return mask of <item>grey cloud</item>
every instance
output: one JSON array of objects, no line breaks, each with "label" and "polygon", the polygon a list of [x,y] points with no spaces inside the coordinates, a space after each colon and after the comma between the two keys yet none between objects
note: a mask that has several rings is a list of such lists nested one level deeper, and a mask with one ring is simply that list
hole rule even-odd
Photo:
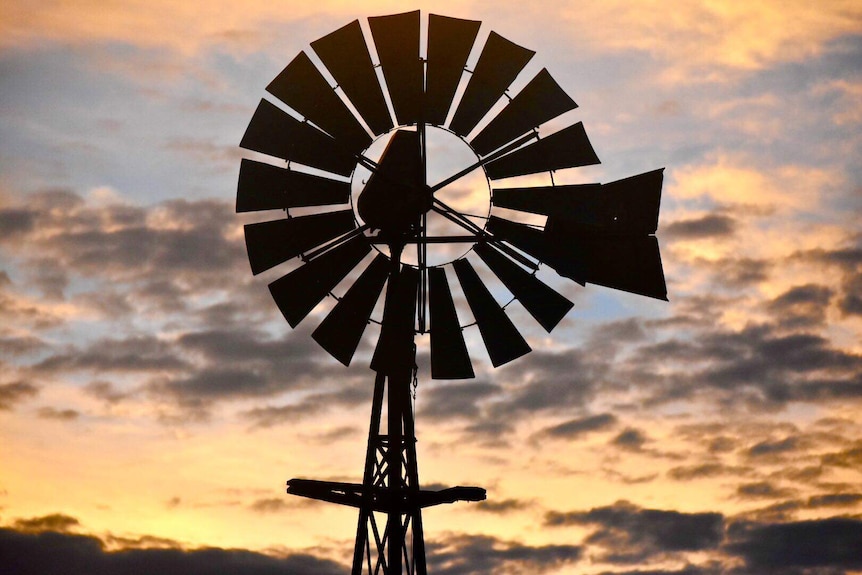
[{"label": "grey cloud", "polygon": [[0,210],[0,241],[8,241],[14,237],[25,234],[32,231],[37,215],[33,210],[25,208],[4,208]]},{"label": "grey cloud", "polygon": [[91,396],[111,404],[117,403],[128,397],[129,394],[118,390],[112,382],[99,380],[90,382],[84,389],[87,394]]},{"label": "grey cloud", "polygon": [[850,269],[854,269],[858,266],[862,266],[862,247],[855,247],[850,247],[831,249],[824,249],[820,248],[796,253],[792,257],[796,259],[802,259],[840,266]]},{"label": "grey cloud", "polygon": [[[838,301],[838,306],[844,315],[862,315],[862,297],[858,294],[862,293],[862,247],[855,246],[832,249],[816,249],[797,253],[791,258],[815,262],[832,267],[837,267],[842,273],[842,288],[843,294]],[[858,245],[859,238],[855,238]]]},{"label": "grey cloud", "polygon": [[[372,387],[362,382],[340,385],[336,390],[330,392],[312,394],[293,404],[255,408],[242,413],[242,417],[253,423],[253,427],[266,428],[296,422],[311,416],[339,407],[353,407],[364,404],[370,405],[372,398]],[[343,436],[348,430],[352,432],[352,428],[341,428],[332,431],[333,435],[319,438],[324,441],[331,441],[339,436]]]},{"label": "grey cloud", "polygon": [[769,261],[743,257],[739,258],[723,258],[716,261],[706,263],[713,271],[717,285],[722,285],[734,288],[742,288],[765,281],[769,278],[771,270],[774,264]]},{"label": "grey cloud", "polygon": [[608,429],[614,426],[617,422],[617,418],[613,414],[607,413],[578,418],[553,426],[544,429],[537,433],[535,437],[543,437],[573,439],[577,438],[590,432]]},{"label": "grey cloud", "polygon": [[759,442],[752,446],[746,451],[746,455],[751,458],[759,458],[775,456],[793,452],[799,450],[801,446],[801,441],[799,437],[795,436],[790,436],[780,440],[766,440]]},{"label": "grey cloud", "polygon": [[[86,276],[90,280],[124,284],[126,292],[145,294],[149,286],[160,285],[164,287],[159,293],[161,307],[183,307],[183,302],[176,295],[237,285],[241,278],[238,272],[246,270],[244,245],[235,236],[237,224],[230,202],[212,199],[192,201],[182,200],[165,201],[149,208],[119,204],[90,205],[72,191],[55,191],[28,195],[27,205],[17,209],[26,211],[27,217],[16,212],[14,221],[26,219],[33,225],[17,224],[18,233],[7,240],[19,248],[14,256],[27,260],[33,281],[48,295],[58,298],[75,274]],[[174,294],[164,286],[173,287]]]},{"label": "grey cloud", "polygon": [[736,492],[739,497],[745,499],[778,498],[782,498],[794,495],[796,490],[776,486],[773,482],[762,481],[764,482],[758,482],[745,484],[738,486]]},{"label": "grey cloud", "polygon": [[706,478],[727,475],[736,475],[749,472],[750,468],[731,466],[716,462],[710,462],[701,464],[689,466],[682,466],[674,467],[667,471],[667,475],[673,479],[680,481],[688,481],[702,478]]},{"label": "grey cloud", "polygon": [[645,434],[640,430],[632,428],[627,428],[617,435],[610,443],[625,450],[636,451],[640,451],[648,439]]},{"label": "grey cloud", "polygon": [[508,499],[491,501],[489,500],[483,501],[471,506],[470,509],[480,512],[501,515],[505,515],[514,512],[521,511],[528,508],[532,505],[530,502],[517,499]]},{"label": "grey cloud", "polygon": [[738,442],[734,439],[729,437],[720,436],[722,437],[717,437],[711,440],[708,446],[709,453],[725,453],[733,450]]},{"label": "grey cloud", "polygon": [[582,547],[574,545],[555,545],[533,546],[513,542],[501,541],[489,536],[466,535],[454,535],[446,540],[436,540],[426,544],[428,551],[428,572],[442,575],[489,575],[493,573],[515,573],[522,572],[541,573],[557,569],[575,562],[581,558]]},{"label": "grey cloud", "polygon": [[862,273],[858,273],[847,276],[844,282],[843,287],[845,294],[839,301],[839,309],[846,315],[862,315],[862,285]]},{"label": "grey cloud", "polygon": [[318,575],[341,575],[347,568],[332,561],[307,554],[295,553],[280,558],[238,549],[205,548],[187,551],[177,548],[156,548],[144,549],[131,547],[112,552],[106,551],[104,541],[94,536],[65,534],[52,531],[29,533],[0,528],[0,547],[2,551],[4,566],[9,572],[19,575],[40,575],[62,571],[66,575],[90,575],[94,573],[105,575],[127,575],[131,573],[159,573],[165,575],[175,575],[194,573],[200,575],[221,575],[228,567],[230,572],[239,575],[278,575],[286,573],[314,573]]},{"label": "grey cloud", "polygon": [[858,468],[862,467],[862,441],[857,441],[853,446],[838,452],[829,453],[822,456],[821,461],[823,465],[827,466],[849,468]]},{"label": "grey cloud", "polygon": [[54,258],[37,258],[30,261],[28,265],[27,273],[30,278],[30,282],[38,288],[43,294],[46,297],[54,299],[63,299],[64,293],[70,282],[69,274],[59,261]]},{"label": "grey cloud", "polygon": [[241,414],[244,418],[252,422],[254,427],[265,428],[273,427],[278,425],[292,423],[299,421],[320,412],[322,406],[318,404],[301,403],[299,404],[276,406],[268,406],[249,410]]},{"label": "grey cloud", "polygon": [[[700,337],[698,353],[702,359],[711,361],[712,366],[692,375],[690,379],[703,382],[718,389],[735,390],[746,387],[757,391],[759,395],[736,395],[753,401],[780,405],[790,401],[810,399],[813,394],[820,393],[822,398],[837,397],[842,393],[855,393],[859,378],[862,374],[862,357],[833,347],[828,340],[818,335],[809,334],[773,335],[771,325],[749,326],[738,332],[717,332]],[[846,386],[816,386],[816,376],[823,373],[833,374],[837,379],[829,381]]]},{"label": "grey cloud", "polygon": [[253,502],[249,507],[253,511],[263,514],[282,512],[291,508],[285,498],[267,498],[265,499],[260,499]]},{"label": "grey cloud", "polygon": [[639,569],[631,571],[621,571],[603,572],[599,575],[719,575],[726,572],[720,563],[712,562],[714,563],[702,566],[696,565],[687,565],[679,569],[670,570],[658,569],[651,569],[643,570]]},{"label": "grey cloud", "polygon": [[724,237],[731,236],[735,231],[737,227],[737,223],[734,218],[720,214],[709,214],[699,218],[675,221],[664,227],[661,233],[664,237],[684,239],[699,239],[713,237]]},{"label": "grey cloud", "polygon": [[279,381],[261,374],[242,369],[234,369],[227,367],[212,367],[198,370],[189,377],[176,379],[165,382],[152,383],[149,387],[150,391],[158,395],[175,397],[180,404],[192,407],[204,406],[213,401],[229,399],[261,397],[276,394],[290,389],[291,384],[289,380]]},{"label": "grey cloud", "polygon": [[81,416],[78,411],[71,409],[58,409],[51,407],[42,407],[37,412],[38,417],[42,419],[50,419],[62,421],[72,421],[77,419]]},{"label": "grey cloud", "polygon": [[764,524],[744,522],[732,523],[728,529],[729,544],[725,546],[727,551],[742,558],[747,567],[758,573],[784,573],[793,568],[824,568],[857,570],[862,567],[862,522],[858,519],[837,517],[824,519],[775,524]]},{"label": "grey cloud", "polygon": [[589,511],[548,512],[545,517],[545,526],[558,527],[577,525],[596,526],[592,534],[584,542],[605,548],[604,560],[615,563],[635,563],[670,552],[695,551],[717,549],[724,536],[724,517],[718,513],[689,513],[641,508],[624,501],[620,501],[611,506],[595,508]]},{"label": "grey cloud", "polygon": [[834,493],[832,494],[827,494],[812,496],[807,500],[807,506],[810,508],[835,507],[849,507],[857,505],[862,501],[862,493]]},{"label": "grey cloud", "polygon": [[29,383],[22,381],[15,382],[0,385],[0,410],[11,410],[17,404],[38,395],[39,391],[37,387]]},{"label": "grey cloud", "polygon": [[490,411],[494,418],[509,418],[516,414],[525,412],[560,411],[576,407],[581,407],[594,395],[596,386],[600,384],[609,367],[607,364],[591,362],[582,352],[575,350],[558,353],[536,350],[506,368],[505,372],[500,374],[497,380],[512,382],[512,387],[507,397],[491,406]]},{"label": "grey cloud", "polygon": [[826,311],[833,294],[832,290],[828,287],[814,284],[808,284],[792,288],[767,304],[767,309],[774,314],[779,325],[786,328],[796,328],[817,326],[825,323]]},{"label": "grey cloud", "polygon": [[75,518],[61,513],[55,513],[48,515],[26,519],[16,519],[13,525],[16,529],[23,532],[38,532],[47,531],[66,532],[80,525],[79,521]]},{"label": "grey cloud", "polygon": [[420,405],[419,414],[423,419],[440,420],[459,418],[476,418],[480,413],[480,403],[499,395],[502,390],[501,386],[485,382],[470,382],[466,383],[440,384],[439,383],[423,387],[417,401]]},{"label": "grey cloud", "polygon": [[645,330],[643,329],[642,322],[636,318],[629,318],[623,320],[601,324],[591,332],[591,342],[633,342],[643,340],[647,335]]},{"label": "grey cloud", "polygon": [[85,370],[97,372],[156,372],[182,370],[189,367],[189,363],[179,356],[175,347],[168,342],[151,336],[135,336],[124,338],[107,338],[94,341],[85,349],[77,349],[64,353],[52,355],[33,366],[34,370],[38,372],[60,373],[72,370]]}]

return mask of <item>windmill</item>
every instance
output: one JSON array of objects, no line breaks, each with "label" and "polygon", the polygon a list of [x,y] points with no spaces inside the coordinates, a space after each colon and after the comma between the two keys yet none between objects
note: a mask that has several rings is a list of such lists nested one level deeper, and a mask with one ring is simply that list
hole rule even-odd
[{"label": "windmill", "polygon": [[[430,334],[430,366],[432,379],[462,379],[475,377],[452,287],[460,287],[494,368],[514,360],[532,349],[489,287],[487,278],[494,277],[549,333],[574,305],[535,275],[541,264],[580,284],[592,283],[659,299],[667,299],[656,232],[662,183],[662,169],[605,184],[553,185],[553,171],[600,163],[580,121],[544,136],[537,128],[577,107],[544,68],[511,97],[507,92],[535,53],[491,32],[478,48],[480,22],[429,14],[425,57],[420,56],[420,11],[368,18],[369,39],[358,19],[310,44],[318,63],[301,51],[265,89],[278,101],[261,100],[240,143],[241,147],[288,162],[286,166],[246,158],[241,161],[237,197],[237,212],[284,210],[288,216],[244,226],[250,266],[255,275],[298,257],[301,265],[268,285],[273,298],[290,326],[295,328],[328,295],[338,301],[312,333],[313,339],[342,364],[350,365],[368,324],[378,322],[381,329],[369,367],[376,372],[364,472],[361,484],[297,479],[287,481],[289,494],[356,507],[359,512],[352,573],[426,574],[422,509],[439,504],[486,499],[484,488],[454,487],[437,491],[419,489],[411,390],[416,378],[416,334]],[[471,160],[447,177],[430,182],[428,165],[434,161],[429,140],[441,135],[462,142]],[[457,182],[478,173],[490,192],[487,215],[464,213],[444,193]],[[497,187],[499,179],[550,172],[551,186]],[[382,318],[371,318],[385,289]],[[472,70],[465,69],[474,49],[480,54]],[[355,276],[345,291],[337,297],[333,290]],[[508,219],[498,211],[528,216]]]}]

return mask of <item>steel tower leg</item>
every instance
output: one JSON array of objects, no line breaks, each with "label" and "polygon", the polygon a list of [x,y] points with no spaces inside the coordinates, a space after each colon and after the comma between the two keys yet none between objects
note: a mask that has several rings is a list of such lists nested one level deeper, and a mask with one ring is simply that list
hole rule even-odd
[{"label": "steel tower leg", "polygon": [[[404,319],[397,303],[400,272],[400,249],[391,245],[392,265],[384,310],[384,326],[397,326],[387,336],[391,345],[383,352],[384,357],[377,366],[367,448],[362,484],[296,479],[288,480],[288,493],[358,508],[359,512],[351,575],[427,575],[421,508],[459,501],[480,501],[485,499],[485,490],[477,487],[454,487],[437,491],[419,490],[415,429],[411,389],[416,376],[413,315]],[[385,434],[381,432],[384,397],[387,409]],[[381,529],[382,519],[386,516],[385,528]]]}]

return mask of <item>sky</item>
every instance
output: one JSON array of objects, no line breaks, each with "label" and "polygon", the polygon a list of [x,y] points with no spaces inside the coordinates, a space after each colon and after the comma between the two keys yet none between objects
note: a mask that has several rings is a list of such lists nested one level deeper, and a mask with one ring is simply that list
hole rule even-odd
[{"label": "sky", "polygon": [[[602,164],[555,173],[556,183],[606,182],[665,167],[659,236],[669,303],[570,281],[543,267],[538,275],[576,304],[553,334],[546,334],[517,303],[506,308],[534,351],[502,368],[492,368],[475,326],[464,329],[477,378],[450,382],[429,379],[427,338],[419,338],[420,371],[415,403],[420,481],[424,486],[477,485],[487,489],[487,502],[438,506],[423,513],[431,574],[451,575],[488,573],[737,575],[748,574],[834,575],[862,572],[862,166],[862,5],[853,1],[566,1],[318,2],[7,1],[0,5],[0,560],[16,573],[217,573],[347,573],[357,518],[353,510],[286,496],[283,483],[292,477],[360,481],[374,376],[368,365],[376,331],[370,329],[350,367],[343,367],[309,337],[335,301],[328,297],[295,331],[286,324],[266,288],[299,261],[253,277],[246,256],[242,225],[273,216],[234,213],[240,159],[260,157],[237,146],[268,83],[309,43],[356,19],[414,10],[482,21],[481,40],[492,30],[537,54],[511,89],[515,93],[543,67],[579,105],[565,119],[582,122]],[[467,178],[451,197],[482,204],[484,182]],[[546,185],[547,176],[532,176],[519,184]]]}]

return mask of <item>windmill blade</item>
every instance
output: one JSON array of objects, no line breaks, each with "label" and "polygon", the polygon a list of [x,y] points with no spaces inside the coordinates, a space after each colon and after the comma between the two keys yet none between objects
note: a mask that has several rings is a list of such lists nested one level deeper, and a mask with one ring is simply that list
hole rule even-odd
[{"label": "windmill blade", "polygon": [[346,366],[349,366],[388,276],[390,262],[384,255],[378,255],[364,271],[357,280],[312,334],[312,338],[337,360]]},{"label": "windmill blade", "polygon": [[328,179],[243,158],[240,167],[236,209],[237,213],[266,210],[348,203],[350,197],[350,183]]},{"label": "windmill blade", "polygon": [[[496,239],[502,240],[512,245],[543,263],[553,266],[551,262],[555,257],[553,246],[547,241],[547,237],[542,230],[491,215],[486,229],[494,235]],[[571,278],[583,285],[583,280],[576,278]]]},{"label": "windmill blade", "polygon": [[483,49],[477,64],[450,124],[450,129],[458,135],[465,136],[470,132],[500,98],[535,53],[513,43],[492,31]]},{"label": "windmill blade", "polygon": [[582,221],[586,223],[598,221],[597,212],[598,200],[602,193],[602,184],[577,184],[575,185],[546,186],[492,189],[492,204],[496,207],[500,207],[537,214],[566,218],[570,221]]},{"label": "windmill blade", "polygon": [[349,151],[355,153],[362,151],[370,145],[371,138],[311,61],[306,52],[300,52],[288,66],[267,86],[266,90],[324,130]]},{"label": "windmill blade", "polygon": [[248,224],[244,226],[246,245],[252,272],[256,275],[304,252],[348,232],[357,226],[351,209],[334,212]]},{"label": "windmill blade", "polygon": [[531,352],[530,347],[480,279],[472,266],[466,259],[462,258],[453,262],[455,271],[474,316],[494,368]]},{"label": "windmill blade", "polygon": [[497,206],[533,213],[547,215],[560,223],[564,222],[571,235],[618,235],[641,236],[655,233],[658,222],[663,174],[662,168],[606,184],[590,184],[521,188],[495,189],[492,193],[492,203]]},{"label": "windmill blade", "polygon": [[512,100],[470,143],[479,156],[484,156],[532,129],[578,106],[563,90],[551,76],[547,69],[542,69]]},{"label": "windmill blade", "polygon": [[485,165],[486,172],[489,178],[494,179],[524,175],[566,168],[596,164],[600,163],[587,137],[582,122],[573,125],[491,162]]},{"label": "windmill blade", "polygon": [[581,284],[592,283],[658,299],[667,300],[667,293],[657,240],[654,236],[585,236],[572,232],[567,221],[549,219],[544,231],[492,216],[487,229],[497,237],[533,256],[549,266],[562,276],[567,277]]},{"label": "windmill blade", "polygon": [[484,243],[480,243],[474,246],[474,250],[487,265],[546,331],[550,333],[568,312],[574,304],[530,273],[519,266],[513,261],[495,249]]},{"label": "windmill blade", "polygon": [[599,209],[604,226],[610,233],[640,234],[647,235],[657,231],[664,168],[601,185],[604,203]]},{"label": "windmill blade", "polygon": [[419,53],[420,35],[420,10],[407,13],[368,18],[368,20],[387,87],[397,120],[400,125],[412,124],[419,121],[424,79],[423,68]]},{"label": "windmill blade", "polygon": [[481,22],[429,14],[425,102],[425,121],[439,126],[444,123],[480,27]]},{"label": "windmill blade", "polygon": [[394,286],[391,277],[387,292],[380,336],[370,366],[375,371],[389,375],[413,369],[414,361],[413,342],[416,311],[416,301],[419,273],[415,268],[404,265],[399,271],[397,281]]},{"label": "windmill blade", "polygon": [[444,269],[431,267],[428,271],[429,281],[429,304],[431,319],[430,341],[431,353],[431,373],[433,379],[465,379],[475,377]]},{"label": "windmill blade", "polygon": [[241,147],[345,176],[350,175],[355,167],[355,161],[352,155],[342,149],[331,137],[310,125],[294,118],[266,100],[261,100],[252,118],[240,143]]},{"label": "windmill blade", "polygon": [[546,235],[550,244],[565,247],[558,248],[550,264],[560,274],[571,278],[580,277],[586,282],[667,301],[667,292],[657,239],[653,236],[625,236],[589,237],[574,235],[559,229],[560,225],[566,226],[565,222],[549,221],[546,227]]},{"label": "windmill blade", "polygon": [[306,317],[323,298],[327,296],[370,251],[371,247],[366,237],[360,235],[327,252],[268,285],[269,289],[275,301],[288,323],[294,328]]},{"label": "windmill blade", "polygon": [[358,20],[355,20],[343,27],[311,43],[311,46],[375,135],[381,134],[394,127]]}]

